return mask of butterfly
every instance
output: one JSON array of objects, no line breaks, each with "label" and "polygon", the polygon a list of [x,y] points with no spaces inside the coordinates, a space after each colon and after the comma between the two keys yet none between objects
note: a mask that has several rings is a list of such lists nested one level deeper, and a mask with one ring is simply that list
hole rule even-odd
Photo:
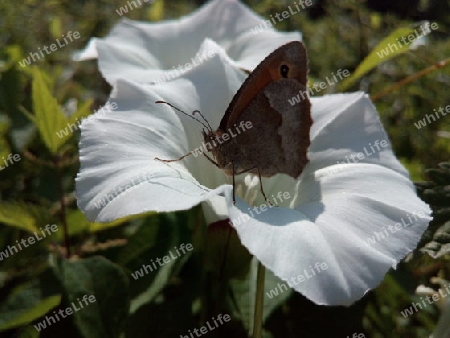
[{"label": "butterfly", "polygon": [[[206,119],[198,110],[189,115],[165,101],[156,101],[160,103],[165,103],[200,122],[204,126],[203,135],[207,150],[211,153],[212,157],[203,153],[209,161],[233,178],[233,201],[235,201],[235,176],[244,173],[250,173],[259,175],[261,191],[267,201],[262,185],[261,177],[270,177],[279,173],[283,173],[295,178],[299,177],[308,161],[307,152],[310,145],[310,129],[312,124],[311,105],[307,94],[307,83],[308,61],[305,46],[299,41],[293,41],[279,47],[262,61],[247,78],[235,95],[224,114],[217,130],[213,130]],[[293,97],[302,92],[302,99],[295,104],[291,104]],[[164,162],[178,161],[191,154],[191,152],[175,160],[167,160],[157,159]],[[203,121],[195,118],[196,112],[202,117]]]}]

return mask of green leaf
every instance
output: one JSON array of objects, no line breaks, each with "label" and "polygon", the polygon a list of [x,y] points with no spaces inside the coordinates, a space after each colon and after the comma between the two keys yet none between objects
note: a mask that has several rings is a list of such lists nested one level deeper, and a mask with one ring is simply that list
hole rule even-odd
[{"label": "green leaf", "polygon": [[11,152],[11,150],[8,142],[5,137],[6,134],[8,130],[8,124],[5,122],[0,121],[0,157],[7,157]]},{"label": "green leaf", "polygon": [[158,216],[154,215],[153,217],[148,217],[145,222],[129,239],[127,244],[120,252],[116,260],[117,264],[124,265],[138,258],[148,250],[152,248],[156,244],[158,237],[159,229],[158,220]]},{"label": "green leaf", "polygon": [[148,8],[147,12],[147,16],[150,21],[159,21],[163,19],[164,17],[164,1],[162,0],[155,0],[152,5]]},{"label": "green leaf", "polygon": [[[155,260],[169,254],[170,249],[175,254],[174,248],[179,246],[182,243],[186,244],[190,241],[187,228],[177,223],[176,214],[158,214],[159,221],[155,216],[146,219],[137,233],[130,239],[130,243],[126,246],[118,256],[118,260],[125,263],[129,273],[139,277],[132,279],[133,283],[132,298],[130,309],[130,313],[134,313],[138,309],[145,304],[151,302],[167,285],[168,280],[174,275],[179,267],[183,266],[186,261],[190,256],[189,252],[186,254],[174,259],[155,270],[146,272],[142,270],[144,265],[151,265],[151,260]],[[148,244],[143,243],[141,239],[148,235]],[[146,250],[139,248],[142,244]],[[157,230],[157,235],[153,232]]]},{"label": "green leaf", "polygon": [[97,256],[82,260],[77,260],[69,261],[53,256],[52,264],[54,268],[55,273],[63,286],[67,300],[66,308],[72,308],[73,313],[72,317],[75,325],[83,337],[94,337],[103,338],[118,337],[124,327],[129,307],[129,301],[128,292],[129,286],[127,277],[119,267],[103,257]]},{"label": "green leaf", "polygon": [[30,325],[21,329],[17,334],[17,338],[37,338],[40,336],[40,332],[36,330],[36,329],[34,326]]},{"label": "green leaf", "polygon": [[[88,232],[90,222],[88,221],[82,211],[78,209],[74,210],[72,210],[67,213],[67,220],[66,218],[68,231],[70,236],[78,235],[85,232]],[[61,232],[58,233],[58,238],[59,240],[63,240],[64,234]]]},{"label": "green leaf", "polygon": [[23,53],[21,47],[17,45],[10,45],[5,47],[5,52],[8,57],[7,56],[7,61],[3,64],[0,70],[1,71],[8,68],[15,67],[19,61],[23,59]]},{"label": "green leaf", "polygon": [[[127,324],[126,337],[181,337],[186,336],[190,338],[189,331],[196,327],[192,313],[192,300],[189,296],[189,293],[186,293],[181,296],[162,303],[150,303],[143,306],[135,313],[131,315]],[[214,337],[215,336],[207,334],[203,337]]]},{"label": "green leaf", "polygon": [[[126,222],[134,219],[138,219],[144,216],[142,215],[144,214],[137,214],[139,215],[134,215],[128,216],[114,220],[115,221],[105,223],[89,222],[88,227],[90,232],[92,233],[100,231],[119,226]],[[149,212],[152,213],[154,212]]]},{"label": "green leaf", "polygon": [[46,208],[28,204],[25,203],[5,202],[0,204],[0,222],[10,226],[14,227],[31,232],[38,231],[39,227],[46,225],[50,218],[48,211]]},{"label": "green leaf", "polygon": [[5,301],[0,306],[0,331],[1,331],[28,324],[38,318],[43,316],[49,311],[60,304],[61,298],[55,286],[54,277],[48,269],[40,278],[28,283],[15,288]]},{"label": "green leaf", "polygon": [[63,36],[62,27],[61,18],[57,16],[56,16],[52,18],[51,19],[49,25],[49,29],[54,39],[61,38],[62,34]]},{"label": "green leaf", "polygon": [[[51,94],[42,74],[37,67],[33,67],[32,99],[33,101],[34,116],[27,114],[33,121],[36,125],[45,144],[54,155],[58,150],[70,137],[70,133],[66,134],[62,133],[63,130],[68,131],[68,120],[61,110],[55,98]],[[60,133],[61,138],[56,134]]]},{"label": "green leaf", "polygon": [[230,226],[227,220],[222,220],[208,225],[205,249],[205,258],[207,270],[212,270],[213,274],[218,278],[232,279],[233,278],[244,278],[247,276],[252,256],[242,244],[235,229]]},{"label": "green leaf", "polygon": [[[32,308],[25,312],[18,314],[14,313],[14,315],[9,308],[4,311],[10,311],[9,315],[11,319],[9,322],[2,324],[0,321],[0,331],[11,328],[18,327],[25,324],[29,323],[35,319],[40,317],[55,307],[60,304],[61,298],[60,294],[43,299],[39,302]],[[16,302],[20,302],[24,300],[17,299]],[[20,310],[16,311],[19,312]]]},{"label": "green leaf", "polygon": [[150,286],[143,292],[133,299],[130,305],[130,313],[135,313],[139,309],[146,304],[150,303],[161,291],[166,285],[169,279],[173,272],[174,268],[178,263],[183,262],[188,258],[186,256],[181,258],[177,261],[172,260],[168,263],[159,268],[157,273]]},{"label": "green leaf", "polygon": [[[141,217],[141,215],[135,215],[129,216],[106,223],[95,223],[89,221],[81,210],[78,209],[68,212],[67,218],[67,222],[70,236],[85,233],[93,233],[121,225],[129,220]],[[58,237],[61,241],[63,238],[63,234],[58,232]]]},{"label": "green leaf", "polygon": [[[340,86],[340,90],[344,91],[360,78],[366,74],[371,70],[383,62],[392,58],[409,50],[411,43],[407,44],[401,43],[399,44],[397,40],[407,36],[414,32],[414,27],[401,27],[380,42],[359,65],[351,76],[345,79]],[[399,48],[389,48],[393,45],[397,46]]]},{"label": "green leaf", "polygon": [[91,108],[93,101],[89,100],[81,104],[77,111],[69,117],[68,122],[68,123],[73,124],[80,124],[83,118],[85,118],[91,114],[92,113]]}]

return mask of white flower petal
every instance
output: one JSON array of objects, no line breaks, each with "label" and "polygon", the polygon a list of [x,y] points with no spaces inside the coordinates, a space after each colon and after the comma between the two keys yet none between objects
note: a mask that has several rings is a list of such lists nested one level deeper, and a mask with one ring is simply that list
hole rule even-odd
[{"label": "white flower petal", "polygon": [[[408,173],[393,154],[389,139],[382,126],[375,108],[368,97],[362,92],[348,94],[336,94],[315,98],[311,98],[313,123],[310,131],[311,145],[308,151],[309,162],[300,178],[310,175],[315,175],[316,171],[320,171],[320,176],[331,175],[347,170],[354,170],[359,167],[346,168],[346,166],[366,163],[377,164],[391,169],[408,178]],[[268,197],[279,192],[286,192],[290,194],[290,200],[283,200],[280,206],[291,206],[296,205],[306,197],[298,195],[303,189],[299,189],[297,180],[285,175],[277,175],[270,178],[263,178],[263,187]],[[260,204],[265,202],[260,191],[257,200]]]},{"label": "white flower petal", "polygon": [[[311,98],[313,123],[311,130],[311,146],[308,153],[310,164],[307,169],[310,172],[339,163],[370,163],[383,165],[408,177],[406,169],[402,166],[393,153],[389,140],[381,124],[375,108],[366,94],[362,92],[348,94],[327,95],[319,98]],[[385,148],[379,144],[384,140],[388,143]],[[363,159],[355,157],[362,152]]]},{"label": "white flower petal", "polygon": [[97,47],[97,42],[100,40],[97,38],[91,38],[91,40],[89,41],[87,46],[82,50],[74,53],[73,58],[74,61],[81,61],[94,59],[98,58]]},{"label": "white flower petal", "polygon": [[[90,220],[103,222],[130,215],[150,211],[170,211],[188,209],[215,194],[223,192],[225,187],[221,186],[214,190],[210,190],[196,181],[185,167],[178,163],[168,165],[155,160],[155,157],[174,159],[183,151],[182,142],[187,143],[183,129],[175,114],[154,103],[155,98],[137,88],[127,87],[127,83],[119,83],[117,103],[119,107],[126,107],[124,111],[112,111],[102,115],[93,116],[81,125],[82,137],[80,143],[80,173],[77,178],[77,193],[79,206]],[[136,99],[141,110],[130,109],[119,94],[134,91],[134,95],[125,95],[130,99]],[[145,107],[152,111],[152,116],[147,112]],[[178,144],[176,140],[183,141]]]},{"label": "white flower petal", "polygon": [[[309,182],[300,187],[302,203],[297,210],[273,207],[263,212],[259,209],[251,209],[243,203],[238,203],[236,207],[229,203],[230,216],[242,242],[261,262],[283,280],[290,281],[300,275],[304,275],[305,268],[311,275],[310,268],[317,264],[326,263],[328,268],[312,278],[292,286],[299,292],[317,304],[330,305],[349,305],[362,297],[365,293],[379,284],[387,271],[416,246],[430,219],[428,206],[417,198],[408,180],[392,170],[369,164],[352,165],[358,168],[358,172],[341,172],[336,176],[326,176],[314,183]],[[376,177],[377,181],[365,179],[366,177]],[[401,224],[401,230],[394,228],[397,223]],[[414,212],[422,217],[414,217],[410,214]],[[394,227],[391,232],[389,226]]]},{"label": "white flower petal", "polygon": [[[312,99],[312,113],[311,146],[308,154],[310,159],[298,181],[278,175],[262,181],[267,196],[277,196],[277,192],[289,192],[292,198],[279,205],[297,209],[272,208],[262,212],[260,207],[250,207],[241,202],[236,205],[228,204],[230,216],[243,244],[267,267],[283,280],[290,282],[291,278],[303,275],[305,269],[311,275],[310,266],[314,267],[316,263],[326,263],[328,267],[312,278],[292,286],[315,303],[330,305],[349,305],[379,284],[390,267],[394,267],[409,252],[415,248],[429,221],[431,209],[417,197],[413,185],[408,178],[407,172],[394,156],[386,135],[379,121],[378,114],[368,98],[362,93],[351,94],[333,95]],[[363,157],[356,157],[357,161],[346,161],[350,156],[363,151]],[[382,146],[375,146],[375,140],[386,141]]]},{"label": "white flower petal", "polygon": [[263,19],[236,0],[214,0],[199,9],[191,14],[180,19],[158,23],[148,23],[123,19],[113,29],[107,37],[101,39],[97,38],[89,43],[85,50],[76,53],[74,59],[79,60],[91,59],[98,56],[100,70],[108,82],[112,84],[119,78],[125,78],[139,82],[150,83],[164,77],[171,71],[196,62],[198,50],[205,39],[211,39],[221,46],[243,68],[251,70],[266,56],[279,46],[289,41],[301,39],[301,35],[297,33],[283,33],[269,29],[257,34],[251,33],[251,29],[262,24]]},{"label": "white flower petal", "polygon": [[[77,193],[79,206],[86,214],[89,219],[95,221],[110,221],[120,217],[150,211],[170,211],[188,209],[213,195],[223,192],[225,186],[220,186],[214,190],[210,190],[197,182],[187,170],[177,163],[169,165],[154,160],[155,156],[163,158],[176,158],[176,153],[171,149],[177,149],[176,144],[170,144],[170,138],[175,138],[176,128],[169,127],[156,118],[152,119],[152,128],[144,127],[137,122],[141,119],[145,123],[148,118],[142,111],[128,111],[134,115],[128,119],[134,121],[127,123],[121,111],[109,113],[108,117],[94,118],[83,124],[82,129],[83,136],[80,145],[80,158],[81,164],[80,173],[77,178]],[[183,134],[183,130],[178,130],[179,135]],[[155,104],[154,111],[159,111]]]},{"label": "white flower petal", "polygon": [[[223,172],[212,165],[202,156],[198,157],[190,156],[183,161],[170,163],[161,163],[153,158],[175,159],[202,144],[201,125],[163,104],[156,104],[155,100],[165,100],[189,113],[199,108],[214,127],[219,126],[220,116],[217,111],[224,111],[233,94],[243,80],[244,74],[217,55],[203,64],[188,72],[181,78],[158,86],[142,85],[123,80],[118,81],[112,95],[112,101],[117,104],[118,110],[92,116],[81,124],[80,158],[81,164],[80,173],[77,179],[77,192],[80,208],[85,211],[89,219],[99,221],[109,221],[119,217],[149,211],[167,211],[187,209],[232,187],[219,186],[227,181]],[[216,79],[213,87],[208,83],[209,79],[206,74]],[[207,187],[219,188],[210,191]]]},{"label": "white flower petal", "polygon": [[234,59],[241,68],[249,70],[253,70],[268,54],[284,44],[293,41],[301,41],[303,36],[298,32],[280,32],[268,29],[258,33],[248,32],[240,36],[236,39],[235,43],[230,46],[227,51],[231,58]]}]

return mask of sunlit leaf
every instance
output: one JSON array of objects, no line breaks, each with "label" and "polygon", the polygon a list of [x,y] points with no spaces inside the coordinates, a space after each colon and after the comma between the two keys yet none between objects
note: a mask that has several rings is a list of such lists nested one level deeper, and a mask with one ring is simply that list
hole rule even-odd
[{"label": "sunlit leaf", "polygon": [[38,231],[40,226],[45,226],[48,219],[49,221],[48,210],[43,207],[39,207],[32,205],[24,203],[19,203],[11,202],[9,203],[5,202],[0,204],[0,222],[1,222],[7,225],[31,232]]},{"label": "sunlit leaf", "polygon": [[164,1],[162,0],[155,0],[148,9],[147,15],[149,20],[152,21],[158,21],[163,19],[164,15]]},{"label": "sunlit leaf", "polygon": [[43,76],[38,68],[34,66],[33,71],[32,95],[34,115],[27,114],[35,123],[45,144],[54,155],[62,145],[70,138],[71,134],[69,133],[64,133],[68,127],[68,120],[61,110],[61,109],[56,100],[52,95],[45,81]]},{"label": "sunlit leaf", "polygon": [[345,79],[340,86],[340,90],[344,91],[359,79],[381,63],[390,59],[409,50],[411,44],[399,43],[398,41],[414,32],[414,27],[400,27],[380,42],[359,65],[351,76]]}]

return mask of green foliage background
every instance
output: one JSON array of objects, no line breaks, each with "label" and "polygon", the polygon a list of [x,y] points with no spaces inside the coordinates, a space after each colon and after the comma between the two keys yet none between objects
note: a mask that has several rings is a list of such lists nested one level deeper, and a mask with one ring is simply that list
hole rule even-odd
[{"label": "green foliage background", "polygon": [[[233,321],[207,335],[213,337],[245,337],[251,321],[250,302],[253,266],[235,238],[229,250],[234,254],[227,259],[241,264],[224,270],[219,268],[229,230],[218,224],[207,229],[200,208],[169,214],[148,214],[104,224],[89,223],[76,205],[74,181],[78,168],[78,132],[66,138],[55,138],[55,130],[88,115],[106,101],[110,89],[97,70],[95,62],[74,63],[70,54],[84,47],[92,36],[105,36],[119,18],[115,10],[128,1],[9,0],[0,2],[0,158],[19,153],[22,160],[0,171],[0,251],[48,224],[58,224],[58,232],[0,262],[0,337],[7,337],[158,337],[180,337],[220,312],[233,314]],[[425,174],[425,170],[449,159],[450,145],[450,117],[444,117],[418,130],[413,124],[438,108],[449,105],[450,68],[447,64],[383,96],[375,102],[396,153],[416,181],[430,180],[419,185],[421,196],[432,205],[436,217],[417,251],[397,270],[388,274],[380,286],[350,308],[316,306],[298,294],[288,293],[266,303],[265,337],[344,337],[360,331],[371,337],[428,337],[434,329],[443,311],[442,304],[435,304],[405,319],[399,313],[419,298],[413,292],[419,284],[435,287],[430,281],[431,276],[449,280],[448,246],[450,213],[449,204],[450,170],[448,164]],[[370,61],[368,72],[347,87],[330,88],[327,93],[362,90],[373,96],[405,78],[450,57],[450,1],[330,1],[317,1],[317,5],[277,24],[277,30],[302,30],[309,56],[311,81],[322,81],[338,69],[348,69],[353,73],[380,42],[394,41],[391,34],[399,28],[415,27],[422,19],[438,23],[439,29],[428,35],[428,44],[404,52],[391,59]],[[128,13],[130,19],[153,21],[178,18],[197,8],[203,1],[172,1],[156,0]],[[57,309],[68,307],[71,301],[85,294],[94,294],[97,300],[95,305],[53,325],[39,333],[32,326]],[[195,251],[138,280],[132,278],[131,273],[182,243],[192,243]],[[44,45],[49,45],[68,31],[79,31],[81,38],[28,67],[21,67],[17,62]],[[267,18],[286,9],[292,1],[245,1],[250,8]],[[266,285],[276,285],[277,280],[268,272]],[[71,109],[75,111],[70,117],[64,112]],[[69,245],[71,258],[67,258]]]}]

